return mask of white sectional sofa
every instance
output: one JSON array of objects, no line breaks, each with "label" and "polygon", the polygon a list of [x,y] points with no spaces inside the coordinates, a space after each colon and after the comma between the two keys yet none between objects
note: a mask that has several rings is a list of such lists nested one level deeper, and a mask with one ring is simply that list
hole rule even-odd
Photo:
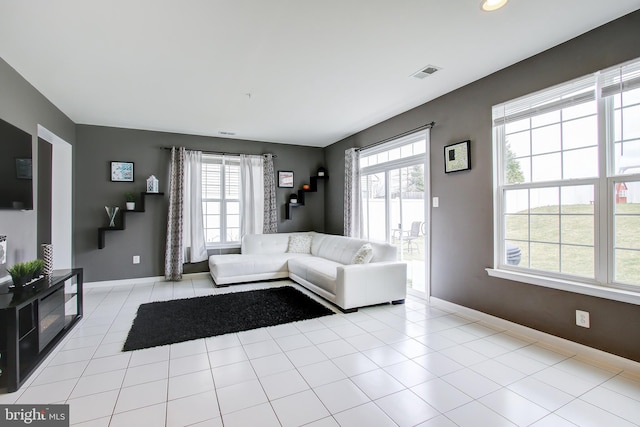
[{"label": "white sectional sofa", "polygon": [[344,311],[355,311],[359,307],[389,302],[402,303],[406,296],[407,265],[403,262],[397,261],[397,248],[391,245],[341,236],[312,232],[306,233],[288,233],[247,235],[242,239],[241,254],[213,255],[209,257],[210,274],[217,285],[222,285],[288,277],[306,288],[336,305]]}]

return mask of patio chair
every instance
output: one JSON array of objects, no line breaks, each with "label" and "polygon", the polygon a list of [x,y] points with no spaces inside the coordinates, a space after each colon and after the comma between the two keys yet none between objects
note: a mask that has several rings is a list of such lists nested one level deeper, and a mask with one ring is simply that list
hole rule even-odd
[{"label": "patio chair", "polygon": [[422,222],[418,221],[414,221],[411,225],[411,229],[408,236],[403,237],[407,245],[407,252],[412,253],[414,246],[419,253],[419,246],[415,240],[420,237],[422,229]]}]

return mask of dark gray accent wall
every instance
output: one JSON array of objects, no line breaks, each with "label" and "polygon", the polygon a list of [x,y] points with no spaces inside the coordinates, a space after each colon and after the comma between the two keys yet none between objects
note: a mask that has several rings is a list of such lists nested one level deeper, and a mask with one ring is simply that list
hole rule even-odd
[{"label": "dark gray accent wall", "polygon": [[[52,222],[51,218],[52,214],[52,161],[53,149],[52,144],[38,137],[37,142],[38,151],[37,196],[37,207],[38,211],[37,218],[37,247],[39,248],[41,244],[50,244],[52,241]],[[39,257],[42,254],[38,253]]]},{"label": "dark gray accent wall", "polygon": [[[640,362],[640,306],[489,277],[484,269],[493,264],[492,140],[491,107],[496,104],[579,77],[640,56],[640,10],[628,15],[567,42],[370,128],[326,148],[325,158],[332,171],[326,196],[326,231],[332,233],[342,233],[344,175],[339,166],[344,164],[344,150],[349,147],[363,147],[432,121],[437,123],[431,132],[430,162],[431,192],[440,199],[440,207],[431,209],[431,278],[432,296],[518,323],[545,332]],[[468,171],[444,174],[443,146],[467,139],[471,140],[472,169]],[[575,309],[590,311],[592,328],[586,329],[575,326]],[[433,84],[427,78],[422,84]]]},{"label": "dark gray accent wall", "polygon": [[0,117],[6,121],[36,137],[38,123],[70,144],[75,143],[75,124],[43,95],[39,92],[15,70],[0,57]]},{"label": "dark gray accent wall", "polygon": [[[323,150],[319,148],[148,131],[83,125],[77,125],[76,187],[77,193],[74,226],[74,249],[77,265],[84,267],[85,281],[98,281],[159,276],[164,276],[164,259],[168,197],[168,179],[170,152],[161,147],[179,146],[206,151],[251,154],[273,153],[278,157],[274,159],[274,170],[294,170],[295,189],[306,183],[323,163]],[[277,188],[278,218],[278,232],[285,232],[307,230],[324,231],[324,190],[321,186],[318,193],[307,193],[306,206],[296,208],[292,220],[285,220],[284,206],[292,190]],[[146,197],[146,212],[126,214],[126,231],[107,231],[105,249],[98,249],[98,228],[108,224],[105,206],[125,206],[124,193],[130,191],[138,193],[144,191],[147,178],[153,174],[159,179],[160,191],[166,193],[164,197]],[[110,164],[113,160],[134,162],[134,183],[110,182]],[[185,272],[209,271],[206,263],[185,265]],[[134,265],[131,259],[135,255],[141,256],[141,264]]]},{"label": "dark gray accent wall", "polygon": [[[75,148],[75,124],[43,95],[39,92],[5,61],[0,57],[0,118],[23,130],[32,136],[34,152],[38,146],[37,129],[39,124],[66,141]],[[50,215],[50,209],[40,212],[37,205],[34,211],[21,212],[17,211],[0,211],[0,234],[7,234],[8,260],[7,265],[34,258],[38,256],[36,230],[39,222],[46,221],[51,222]],[[38,169],[38,156],[34,155],[33,171]],[[34,197],[38,198],[38,189],[35,185]]]}]

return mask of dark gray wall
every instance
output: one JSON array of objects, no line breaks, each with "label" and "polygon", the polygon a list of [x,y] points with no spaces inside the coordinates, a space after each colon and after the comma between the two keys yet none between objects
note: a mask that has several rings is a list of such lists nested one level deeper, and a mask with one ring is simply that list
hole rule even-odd
[{"label": "dark gray wall", "polygon": [[[37,142],[37,128],[39,124],[69,143],[75,152],[75,124],[54,105],[39,92],[14,69],[0,57],[0,118],[23,130],[32,136],[32,145],[35,154],[33,165],[34,172],[38,169]],[[38,218],[39,214],[37,205],[34,211],[21,212],[17,211],[0,211],[0,234],[7,234],[8,258],[7,265],[34,258],[38,256],[36,230],[38,221],[50,221],[50,209],[42,211],[43,218]],[[37,198],[38,189],[36,185],[33,196]]]},{"label": "dark gray wall", "polygon": [[53,149],[52,144],[38,137],[37,144],[38,148],[37,199],[37,207],[38,211],[37,218],[37,247],[45,243],[49,244],[52,243],[52,222],[51,218],[52,214],[52,163]]},{"label": "dark gray wall", "polygon": [[[343,164],[344,150],[349,147],[362,147],[432,121],[437,122],[431,133],[431,195],[440,197],[440,207],[431,210],[432,218],[431,278],[432,296],[474,309],[555,335],[631,359],[640,361],[640,307],[633,305],[489,277],[485,271],[493,262],[492,147],[491,106],[640,56],[640,11],[628,15],[561,45],[514,65],[325,148],[325,160],[333,169],[326,196],[326,231],[341,234],[343,227],[343,194],[344,176],[338,165]],[[443,146],[471,139],[472,170],[444,175]],[[575,309],[591,312],[591,330],[575,326]]]},{"label": "dark gray wall", "polygon": [[[164,275],[164,258],[168,197],[168,169],[170,152],[160,147],[180,146],[207,151],[252,154],[273,153],[278,157],[274,159],[274,170],[294,170],[295,190],[309,179],[323,163],[323,150],[319,148],[167,133],[95,126],[79,125],[77,129],[76,185],[77,197],[74,226],[74,249],[77,265],[84,267],[85,281],[99,281]],[[152,174],[159,178],[161,192],[167,193],[164,197],[146,197],[146,213],[127,214],[125,231],[107,231],[105,249],[98,249],[98,228],[108,224],[105,206],[124,206],[124,193],[130,191],[138,193],[145,190],[146,179]],[[290,193],[290,189],[277,189],[277,202],[279,209],[278,232],[309,230],[324,231],[324,189],[320,185],[319,192],[307,194],[306,205],[295,209],[292,220],[284,220],[284,205]],[[111,182],[109,174],[111,160],[134,162],[134,183]],[[208,271],[206,263],[185,266],[185,272]],[[132,255],[141,255],[141,264],[132,264]]]}]

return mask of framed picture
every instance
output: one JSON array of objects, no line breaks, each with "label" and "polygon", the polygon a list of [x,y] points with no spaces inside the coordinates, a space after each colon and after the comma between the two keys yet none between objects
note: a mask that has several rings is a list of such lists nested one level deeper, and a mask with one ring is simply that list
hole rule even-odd
[{"label": "framed picture", "polygon": [[111,182],[134,182],[134,163],[132,162],[111,161]]},{"label": "framed picture", "polygon": [[31,180],[32,178],[32,158],[16,158],[16,178],[20,179],[24,179]]},{"label": "framed picture", "polygon": [[469,140],[445,146],[444,149],[445,173],[455,172],[465,170],[471,169],[470,156],[470,140]]},{"label": "framed picture", "polygon": [[294,175],[292,171],[278,171],[278,187],[285,188],[293,188],[294,184]]}]

